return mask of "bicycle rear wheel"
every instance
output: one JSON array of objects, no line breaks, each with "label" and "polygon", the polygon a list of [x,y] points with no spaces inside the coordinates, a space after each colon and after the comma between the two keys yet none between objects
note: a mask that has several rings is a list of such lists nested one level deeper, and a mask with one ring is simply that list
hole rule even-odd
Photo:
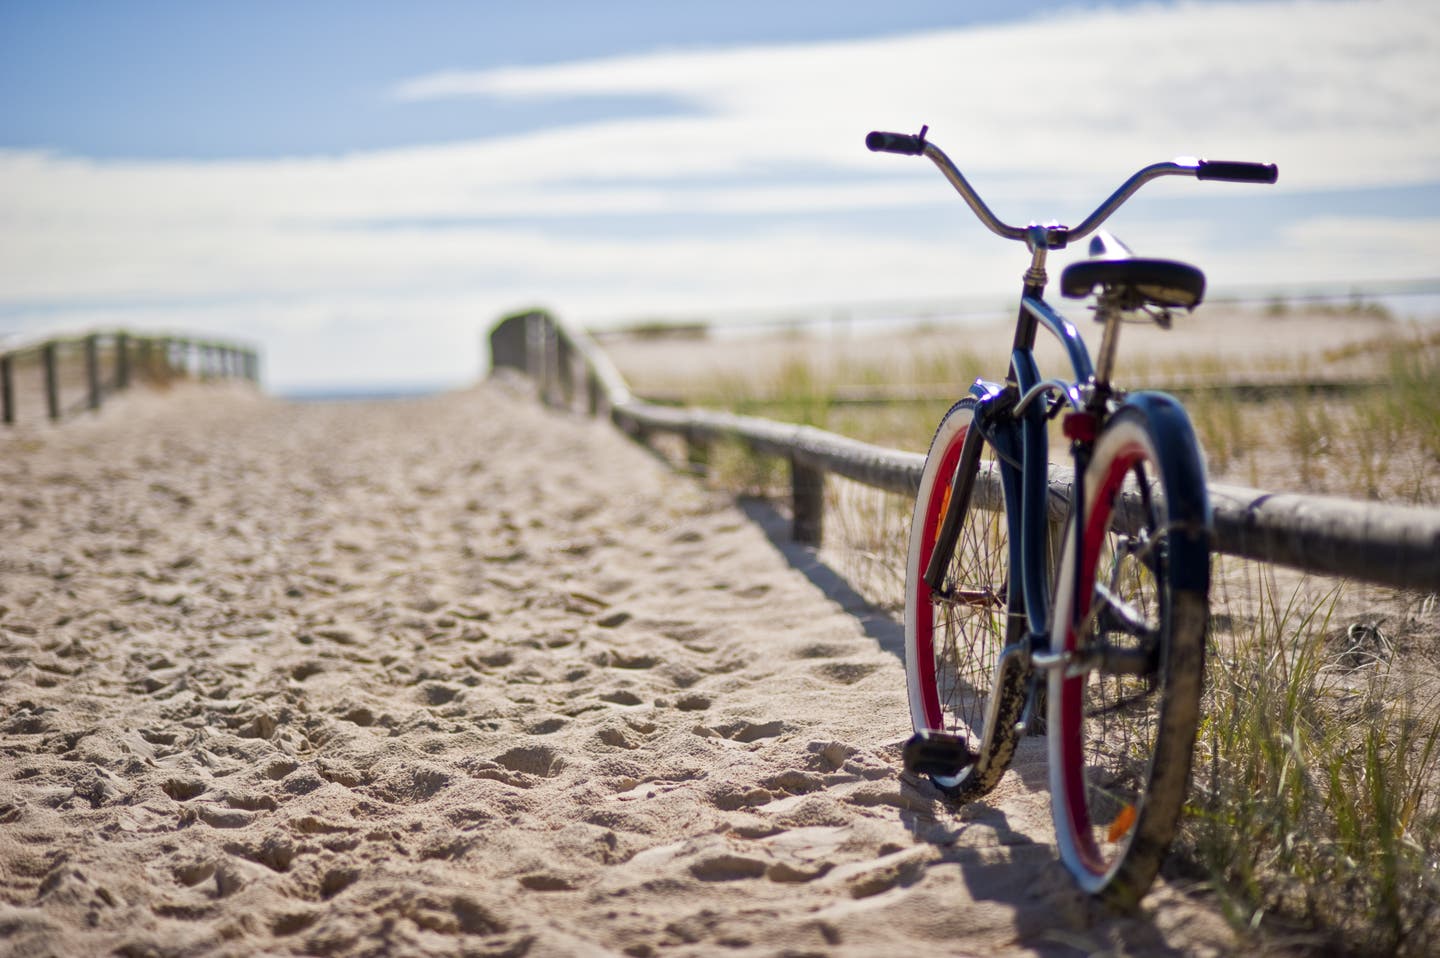
[{"label": "bicycle rear wheel", "polygon": [[924,579],[955,485],[965,443],[974,423],[975,399],[966,397],[949,410],[938,427],[925,463],[910,532],[906,579],[906,669],[912,724],[916,732],[940,731],[963,739],[971,761],[952,775],[930,773],[931,780],[952,799],[965,802],[991,791],[1006,769],[1013,754],[1027,691],[1028,664],[1024,656],[1001,657],[1001,651],[1023,634],[1023,619],[1011,601],[1009,516],[1012,506],[1000,486],[992,448],[977,435],[971,440],[982,444],[972,469],[981,480],[974,485],[939,594]]},{"label": "bicycle rear wheel", "polygon": [[1072,659],[1049,675],[1050,771],[1054,819],[1061,858],[1084,890],[1122,906],[1134,905],[1147,891],[1172,840],[1185,797],[1198,718],[1208,604],[1208,544],[1203,471],[1188,421],[1176,403],[1164,399],[1152,406],[1125,407],[1103,428],[1084,476],[1085,507],[1081,545],[1077,553],[1072,526],[1057,587],[1052,650],[1066,650]]}]

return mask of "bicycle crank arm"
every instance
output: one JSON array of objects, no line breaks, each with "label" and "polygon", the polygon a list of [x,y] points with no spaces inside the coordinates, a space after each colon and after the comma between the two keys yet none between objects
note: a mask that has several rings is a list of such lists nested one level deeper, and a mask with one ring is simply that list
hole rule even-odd
[{"label": "bicycle crank arm", "polygon": [[1034,652],[1031,657],[1031,665],[1035,668],[1046,671],[1063,669],[1067,678],[1077,677],[1096,670],[1103,674],[1143,676],[1152,673],[1156,667],[1155,657],[1152,651],[1139,648],[1121,648],[1106,646],[1079,653],[1068,650],[1057,652]]}]

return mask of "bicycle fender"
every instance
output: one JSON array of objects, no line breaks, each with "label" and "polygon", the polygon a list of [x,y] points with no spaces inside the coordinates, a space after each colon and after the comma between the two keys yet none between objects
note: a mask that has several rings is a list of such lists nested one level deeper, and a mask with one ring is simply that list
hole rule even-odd
[{"label": "bicycle fender", "polygon": [[1165,393],[1145,391],[1129,394],[1120,409],[1134,409],[1145,419],[1170,496],[1168,506],[1170,522],[1179,526],[1178,533],[1170,536],[1170,559],[1177,587],[1208,593],[1212,514],[1207,489],[1203,455],[1188,415],[1177,399]]}]

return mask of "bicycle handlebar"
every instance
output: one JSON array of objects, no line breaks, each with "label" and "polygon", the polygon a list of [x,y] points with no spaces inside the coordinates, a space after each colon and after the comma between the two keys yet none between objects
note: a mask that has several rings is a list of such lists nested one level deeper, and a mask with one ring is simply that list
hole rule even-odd
[{"label": "bicycle handlebar", "polygon": [[1216,161],[1200,160],[1195,175],[1197,179],[1204,180],[1212,179],[1239,182],[1254,182],[1268,184],[1276,183],[1278,176],[1277,165],[1238,161]]},{"label": "bicycle handlebar", "polygon": [[1274,184],[1278,177],[1277,165],[1240,161],[1214,161],[1185,158],[1171,162],[1154,164],[1135,173],[1077,227],[1050,226],[1015,227],[1000,221],[986,205],[953,162],[935,145],[924,140],[929,127],[923,127],[918,136],[876,131],[867,135],[866,144],[871,151],[911,155],[924,155],[932,161],[989,230],[1005,238],[1025,241],[1033,248],[1039,245],[1053,249],[1063,248],[1069,241],[1082,238],[1095,230],[1142,186],[1154,179],[1169,175],[1193,176],[1198,179]]},{"label": "bicycle handlebar", "polygon": [[872,151],[893,153],[907,155],[921,155],[925,146],[924,133],[929,129],[925,126],[919,135],[912,135],[874,131],[866,137],[867,148]]}]

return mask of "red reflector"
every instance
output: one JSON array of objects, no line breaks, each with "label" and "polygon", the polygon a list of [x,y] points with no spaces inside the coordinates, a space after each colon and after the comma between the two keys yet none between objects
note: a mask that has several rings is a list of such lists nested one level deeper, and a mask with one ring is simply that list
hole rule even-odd
[{"label": "red reflector", "polygon": [[1085,412],[1070,412],[1063,417],[1062,429],[1065,436],[1074,441],[1090,442],[1095,439],[1097,432],[1097,418],[1093,413]]}]

